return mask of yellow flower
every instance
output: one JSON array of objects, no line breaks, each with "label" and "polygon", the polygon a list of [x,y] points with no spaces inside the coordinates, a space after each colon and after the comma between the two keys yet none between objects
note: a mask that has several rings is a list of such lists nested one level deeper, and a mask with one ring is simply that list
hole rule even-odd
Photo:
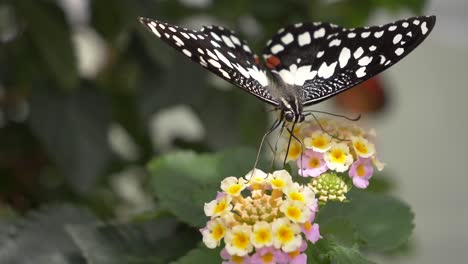
[{"label": "yellow flower", "polygon": [[207,203],[205,203],[204,208],[205,215],[211,217],[217,216],[220,216],[231,211],[232,207],[231,200],[232,202],[232,200],[231,196],[225,195],[225,196]]},{"label": "yellow flower", "polygon": [[310,219],[311,215],[311,210],[307,207],[305,203],[298,201],[285,200],[282,204],[279,211],[283,212],[286,217],[290,220],[295,223],[304,223]]},{"label": "yellow flower", "polygon": [[203,236],[203,241],[204,243],[207,247],[212,249],[218,246],[219,246],[221,239],[225,236],[226,230],[226,226],[224,226],[223,222],[220,218],[217,218],[213,219],[207,223],[207,227],[201,230],[201,232]]},{"label": "yellow flower", "polygon": [[244,190],[246,186],[245,181],[243,178],[229,177],[224,179],[221,183],[221,189],[226,193],[229,195],[234,196],[238,196]]},{"label": "yellow flower", "polygon": [[273,189],[277,189],[281,190],[286,187],[290,185],[292,182],[292,178],[290,174],[285,170],[279,170],[281,171],[276,171],[269,175],[268,178],[270,184]]},{"label": "yellow flower", "polygon": [[331,136],[321,131],[316,131],[312,133],[310,137],[306,137],[304,141],[305,147],[321,153],[325,152],[330,149],[330,148],[332,144],[332,140]]},{"label": "yellow flower", "polygon": [[352,145],[357,155],[364,158],[368,158],[374,155],[375,153],[375,148],[374,144],[370,142],[366,139],[362,137],[352,137]]},{"label": "yellow flower", "polygon": [[300,202],[304,204],[309,208],[313,207],[316,203],[315,195],[313,191],[310,188],[302,186],[297,183],[294,183],[284,190],[284,192],[287,198],[292,201],[296,201]]},{"label": "yellow flower", "polygon": [[244,256],[251,252],[253,250],[253,246],[250,239],[252,232],[252,228],[245,224],[241,224],[243,225],[238,225],[227,231],[226,235],[224,240],[226,244],[226,248],[227,252],[231,255]]},{"label": "yellow flower", "polygon": [[271,226],[272,225],[264,221],[260,221],[260,222],[255,223],[253,227],[253,231],[251,235],[251,241],[255,248],[259,248],[263,247],[270,246],[273,244],[273,236]]},{"label": "yellow flower", "polygon": [[324,158],[326,162],[329,169],[334,170],[338,172],[343,172],[347,170],[352,163],[353,161],[352,155],[350,153],[349,148],[346,143],[342,142],[338,143],[333,144],[331,148],[324,154]]},{"label": "yellow flower", "polygon": [[274,243],[275,248],[280,248],[285,252],[291,252],[298,249],[302,242],[302,238],[300,235],[301,230],[299,225],[291,222],[286,218],[280,218],[275,220],[272,224],[273,233],[274,237]]},{"label": "yellow flower", "polygon": [[[302,152],[302,148],[300,143],[299,143],[294,139],[292,139],[289,150],[287,155],[287,161],[293,160],[297,160],[300,156]],[[287,148],[287,144],[286,142],[286,146]]]}]

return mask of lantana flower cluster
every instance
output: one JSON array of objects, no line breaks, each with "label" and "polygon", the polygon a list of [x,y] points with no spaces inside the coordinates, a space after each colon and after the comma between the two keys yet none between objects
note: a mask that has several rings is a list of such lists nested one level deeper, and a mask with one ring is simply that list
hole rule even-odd
[{"label": "lantana flower cluster", "polygon": [[[339,122],[335,120],[325,119],[321,119],[317,121],[314,120],[297,124],[293,132],[294,136],[302,142],[302,146],[296,139],[292,139],[288,154],[288,161],[295,161],[298,167],[298,174],[304,177],[308,177],[317,178],[312,180],[312,185],[319,187],[318,178],[321,174],[330,179],[335,177],[337,173],[341,175],[344,173],[350,177],[354,186],[361,189],[367,188],[370,180],[374,172],[374,167],[379,170],[383,170],[384,164],[377,159],[375,145],[373,141],[375,137],[375,130],[367,131],[349,122]],[[283,148],[286,152],[289,133],[283,133]],[[345,184],[336,182],[339,185]]]},{"label": "lantana flower cluster", "polygon": [[204,209],[205,214],[210,218],[205,228],[201,229],[204,244],[209,248],[215,248],[224,245],[221,255],[225,263],[294,263],[299,264],[307,262],[307,257],[304,252],[307,247],[307,241],[314,243],[321,238],[318,224],[313,222],[318,209],[318,202],[311,187],[302,185],[292,181],[291,175],[285,170],[276,171],[268,175],[261,170],[255,169],[242,178],[228,177],[221,182],[221,191],[213,201],[205,204]]}]

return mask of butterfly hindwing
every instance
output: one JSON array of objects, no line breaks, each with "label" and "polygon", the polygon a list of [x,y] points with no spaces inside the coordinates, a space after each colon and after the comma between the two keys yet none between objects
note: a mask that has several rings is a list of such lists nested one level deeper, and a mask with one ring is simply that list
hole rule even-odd
[{"label": "butterfly hindwing", "polygon": [[391,23],[386,25],[351,29],[344,28],[328,23],[301,23],[289,26],[279,31],[268,43],[263,55],[267,65],[271,70],[275,74],[287,84],[293,85],[298,89],[304,106],[320,102],[336,94],[354,86],[368,79],[386,69],[404,57],[423,41],[432,29],[435,23],[435,16],[428,17],[416,17]]},{"label": "butterfly hindwing", "polygon": [[204,27],[198,31],[183,28],[173,25],[146,18],[140,18],[140,21],[154,34],[165,42],[191,59],[224,79],[265,101],[274,105],[278,104],[267,88],[268,86],[268,79],[264,69],[258,62],[258,57],[252,53],[246,42],[242,40],[232,31],[221,27],[215,26]]}]

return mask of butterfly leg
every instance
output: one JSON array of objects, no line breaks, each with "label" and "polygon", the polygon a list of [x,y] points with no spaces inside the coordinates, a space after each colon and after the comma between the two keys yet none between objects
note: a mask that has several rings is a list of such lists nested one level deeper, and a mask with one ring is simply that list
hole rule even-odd
[{"label": "butterfly leg", "polygon": [[281,124],[281,120],[277,118],[271,127],[263,136],[259,147],[253,169],[255,169],[257,166],[259,159],[260,154],[262,149],[263,144],[265,140],[268,136],[269,135]]},{"label": "butterfly leg", "polygon": [[270,170],[274,169],[273,168],[274,162],[275,161],[278,148],[278,143],[281,136],[284,130],[286,123],[287,122],[283,122],[279,132],[278,136],[276,140],[275,145],[273,152],[273,155],[270,166]]},{"label": "butterfly leg", "polygon": [[[293,134],[294,128],[294,127],[296,123],[293,123],[292,129],[287,128],[287,130],[290,134],[290,137],[289,142],[290,144],[291,139],[293,138],[300,143],[301,147],[300,162],[300,168],[299,168],[302,172],[303,166],[302,162],[303,158],[303,155],[305,147],[302,141]],[[287,157],[288,152],[287,153],[285,158],[285,162]],[[289,143],[288,145],[288,151],[289,151]],[[286,163],[282,164],[285,165],[285,164]]]}]

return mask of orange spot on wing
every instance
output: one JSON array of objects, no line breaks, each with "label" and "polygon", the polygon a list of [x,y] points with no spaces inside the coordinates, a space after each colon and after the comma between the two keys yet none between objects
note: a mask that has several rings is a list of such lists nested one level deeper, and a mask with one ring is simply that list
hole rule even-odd
[{"label": "orange spot on wing", "polygon": [[274,68],[280,64],[280,59],[277,57],[273,55],[272,55],[267,58],[266,63],[267,67],[271,69]]}]

